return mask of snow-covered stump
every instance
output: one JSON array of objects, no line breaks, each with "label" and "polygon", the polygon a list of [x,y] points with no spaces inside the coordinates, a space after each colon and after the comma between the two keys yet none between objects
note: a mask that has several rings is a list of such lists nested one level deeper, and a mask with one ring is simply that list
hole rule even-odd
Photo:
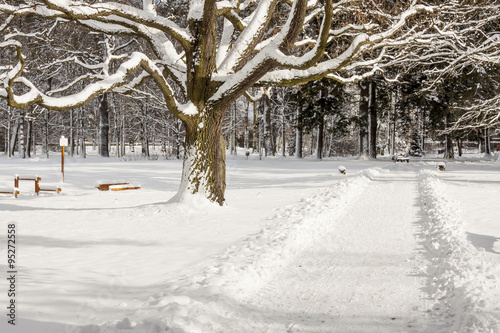
[{"label": "snow-covered stump", "polygon": [[437,165],[437,166],[440,172],[441,171],[445,171],[446,169],[446,164],[443,162],[439,162]]},{"label": "snow-covered stump", "polygon": [[343,166],[339,166],[338,169],[341,174],[345,175],[346,173],[346,168]]}]

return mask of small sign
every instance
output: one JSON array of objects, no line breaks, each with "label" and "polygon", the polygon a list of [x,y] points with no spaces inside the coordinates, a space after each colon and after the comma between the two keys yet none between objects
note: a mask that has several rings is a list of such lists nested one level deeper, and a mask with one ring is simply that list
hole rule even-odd
[{"label": "small sign", "polygon": [[60,145],[61,147],[65,147],[68,146],[68,138],[67,138],[63,136],[61,136],[60,141]]}]

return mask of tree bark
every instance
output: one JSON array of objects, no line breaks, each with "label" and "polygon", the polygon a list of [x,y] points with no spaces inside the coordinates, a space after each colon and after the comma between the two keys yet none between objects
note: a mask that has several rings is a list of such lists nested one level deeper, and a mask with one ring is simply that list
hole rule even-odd
[{"label": "tree bark", "polygon": [[245,124],[244,143],[245,151],[248,151],[249,149],[249,116],[250,102],[247,98],[247,105],[245,115]]},{"label": "tree bark", "polygon": [[222,119],[223,112],[213,112],[208,111],[202,112],[203,116],[201,120],[200,125],[184,123],[186,131],[185,150],[181,185],[178,194],[171,200],[176,201],[182,201],[186,192],[194,194],[200,193],[210,200],[216,202],[220,205],[224,204],[225,199],[224,195],[226,186],[225,147],[226,147],[222,129]]},{"label": "tree bark", "polygon": [[369,135],[369,157],[372,159],[376,159],[377,155],[377,112],[375,103],[376,101],[376,83],[372,80],[370,80],[369,85],[369,99],[368,103],[369,117],[369,125],[368,129]]},{"label": "tree bark", "polygon": [[369,154],[368,139],[368,125],[369,103],[369,96],[370,92],[369,88],[369,84],[365,80],[359,82],[360,93],[359,110],[359,156],[363,158],[367,158]]},{"label": "tree bark", "polygon": [[86,141],[85,134],[84,113],[83,109],[80,109],[80,117],[81,135],[81,156],[84,158],[86,158],[86,146],[85,139]]},{"label": "tree bark", "polygon": [[317,142],[316,153],[316,159],[322,160],[321,159],[323,158],[324,134],[324,117],[323,112],[320,116],[320,122],[318,126]]},{"label": "tree bark", "polygon": [[285,124],[285,120],[284,107],[281,107],[281,120],[282,124],[281,131],[282,151],[282,157],[285,157],[286,155],[285,150],[286,152],[286,148],[285,139],[286,141],[285,134],[285,128],[286,130]]},{"label": "tree bark", "polygon": [[6,147],[6,151],[9,158],[13,155],[10,154],[12,153],[11,146],[11,141],[12,123],[12,118],[11,109],[12,108],[8,107],[8,121],[7,128]]},{"label": "tree bark", "polygon": [[26,153],[28,158],[31,158],[31,151],[33,147],[33,136],[34,138],[33,129],[33,121],[30,119],[29,118],[27,122],[28,124],[27,129],[26,148]]},{"label": "tree bark", "polygon": [[[454,159],[454,154],[453,143],[452,138],[450,134],[446,134],[448,135],[445,135],[445,153],[443,157],[444,158],[450,159]],[[449,115],[446,115],[445,118],[445,125],[447,129],[449,126]]]},{"label": "tree bark", "polygon": [[444,158],[450,159],[454,159],[454,154],[453,143],[451,135],[446,135],[446,148]]},{"label": "tree bark", "polygon": [[299,125],[299,120],[302,109],[301,105],[300,104],[297,108],[296,115],[296,138],[295,153],[295,157],[298,158],[302,158],[303,156],[302,150],[303,140],[303,134],[302,129]]},{"label": "tree bark", "polygon": [[72,108],[70,111],[70,127],[69,142],[70,148],[69,146],[70,152],[70,156],[73,157],[75,153],[75,139],[74,130],[75,132],[74,123],[74,111]]},{"label": "tree bark", "polygon": [[18,148],[19,156],[22,158],[26,158],[26,145],[25,126],[25,117],[23,113],[19,121],[19,127],[18,144]]},{"label": "tree bark", "polygon": [[490,140],[489,129],[487,128],[484,129],[485,139],[485,155],[491,155],[491,147]]},{"label": "tree bark", "polygon": [[100,107],[99,105],[100,125],[100,144],[99,148],[101,157],[109,157],[109,123],[108,92],[99,97]]},{"label": "tree bark", "polygon": [[145,157],[150,157],[149,142],[148,133],[147,128],[146,119],[143,119],[141,128],[142,126],[141,154]]},{"label": "tree bark", "polygon": [[9,157],[15,156],[14,155],[15,149],[17,141],[19,129],[19,119],[15,122],[13,130],[11,132],[10,144],[9,151]]}]

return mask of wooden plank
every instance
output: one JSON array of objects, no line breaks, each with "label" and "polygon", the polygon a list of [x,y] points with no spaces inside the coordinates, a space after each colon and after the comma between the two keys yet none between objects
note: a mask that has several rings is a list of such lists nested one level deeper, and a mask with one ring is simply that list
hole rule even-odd
[{"label": "wooden plank", "polygon": [[136,190],[141,189],[141,186],[139,185],[114,185],[109,187],[109,188],[111,191],[115,191],[132,190]]},{"label": "wooden plank", "polygon": [[56,194],[58,194],[63,190],[59,187],[57,186],[53,186],[45,185],[44,186],[39,188],[39,191],[56,192]]},{"label": "wooden plank", "polygon": [[128,185],[130,183],[128,182],[119,182],[117,183],[105,183],[99,184],[96,188],[101,191],[106,191],[110,190],[110,186]]},{"label": "wooden plank", "polygon": [[17,188],[11,189],[13,188],[0,188],[0,194],[8,194],[13,195],[16,199],[20,192]]}]

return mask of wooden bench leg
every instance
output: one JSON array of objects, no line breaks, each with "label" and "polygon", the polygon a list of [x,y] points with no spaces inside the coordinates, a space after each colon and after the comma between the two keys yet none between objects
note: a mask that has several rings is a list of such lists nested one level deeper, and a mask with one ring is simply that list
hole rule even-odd
[{"label": "wooden bench leg", "polygon": [[39,183],[41,179],[41,178],[38,177],[35,181],[35,191],[38,196],[40,191],[40,187]]}]

